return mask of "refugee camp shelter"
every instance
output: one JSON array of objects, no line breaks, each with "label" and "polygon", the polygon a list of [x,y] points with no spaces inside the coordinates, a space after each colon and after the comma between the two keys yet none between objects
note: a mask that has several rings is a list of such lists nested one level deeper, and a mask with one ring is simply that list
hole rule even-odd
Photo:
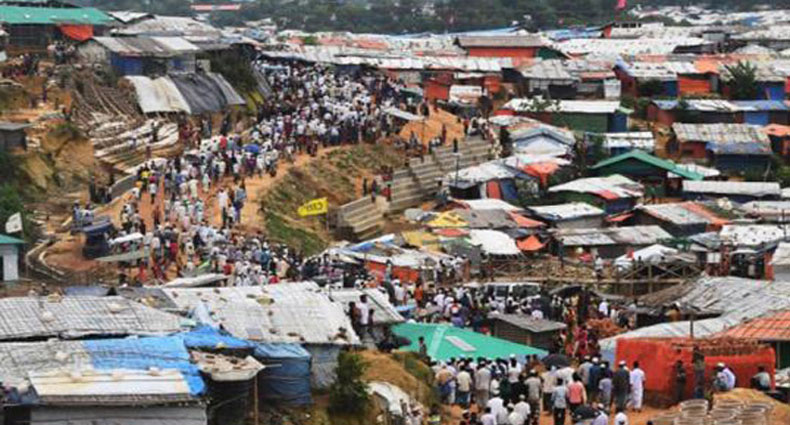
[{"label": "refugee camp shelter", "polygon": [[562,330],[568,328],[564,323],[541,319],[536,319],[526,315],[504,314],[493,313],[488,315],[488,320],[490,324],[492,336],[506,340],[514,343],[527,345],[549,351],[553,351],[556,338]]},{"label": "refugee camp shelter", "polygon": [[592,169],[597,175],[604,176],[619,174],[640,182],[644,183],[646,187],[646,196],[651,194],[662,196],[666,193],[679,189],[680,182],[672,183],[679,178],[694,180],[702,180],[704,177],[680,164],[654,156],[639,150],[633,150],[628,152],[602,161],[594,165]]},{"label": "refugee camp shelter", "polygon": [[118,296],[104,297],[82,296],[51,296],[38,298],[28,297],[12,297],[0,299],[0,341],[16,341],[30,339],[58,338],[71,339],[95,336],[116,337],[135,335],[164,335],[180,331],[182,324],[179,317]]},{"label": "refugee camp shelter", "polygon": [[112,68],[120,76],[135,75],[158,76],[173,72],[196,72],[196,54],[202,50],[182,37],[142,37],[95,37],[81,44],[78,50],[79,56],[88,63],[101,64]]},{"label": "refugee camp shelter", "polygon": [[461,36],[456,38],[455,43],[456,45],[467,52],[468,56],[472,57],[517,58],[532,58],[536,57],[547,58],[554,58],[559,56],[558,52],[551,48],[547,42],[539,36],[531,35],[503,35],[501,36]]},{"label": "refugee camp shelter", "polygon": [[786,200],[780,200],[778,201],[752,201],[739,205],[739,209],[750,217],[756,218],[765,223],[786,223],[790,221],[790,201]]},{"label": "refugee camp shelter", "polygon": [[764,316],[755,318],[733,327],[719,334],[721,336],[744,340],[756,341],[769,344],[773,347],[776,354],[776,369],[782,369],[790,367],[790,310],[781,310],[781,311],[769,313]]},{"label": "refugee camp shelter", "polygon": [[423,337],[428,350],[427,354],[432,360],[443,361],[464,356],[468,358],[474,358],[483,357],[491,360],[499,358],[506,359],[513,354],[524,363],[526,356],[535,356],[544,357],[548,352],[540,349],[489,336],[469,330],[442,324],[414,323],[403,323],[392,328],[396,336],[409,339],[410,344],[400,349],[404,351],[419,352],[419,338]]},{"label": "refugee camp shelter", "polygon": [[685,199],[696,200],[715,199],[725,197],[736,202],[747,202],[760,199],[770,200],[773,199],[779,199],[781,195],[781,189],[779,183],[775,182],[746,182],[724,181],[702,181],[684,180],[682,184],[683,190],[683,196]]},{"label": "refugee camp shelter", "polygon": [[584,228],[598,227],[602,225],[605,211],[587,203],[581,202],[573,202],[564,204],[528,207],[535,217],[559,229]]},{"label": "refugee camp shelter", "polygon": [[502,107],[506,111],[511,111],[516,114],[529,117],[559,127],[566,127],[576,131],[584,131],[597,133],[618,132],[626,132],[628,127],[628,111],[621,108],[620,102],[600,100],[593,101],[581,100],[545,100],[537,98],[517,98],[511,100]]},{"label": "refugee camp shelter", "polygon": [[10,54],[25,52],[46,52],[46,47],[56,40],[67,39],[82,41],[89,39],[96,33],[100,33],[115,22],[110,16],[96,8],[76,6],[72,4],[58,0],[44,0],[40,1],[5,1],[0,4],[0,23],[9,35],[8,49]]},{"label": "refugee camp shelter", "polygon": [[536,121],[526,123],[518,124],[509,128],[509,135],[513,145],[513,152],[518,154],[535,155],[545,155],[562,156],[573,155],[576,141],[573,132],[566,129],[553,126]]},{"label": "refugee camp shelter", "polygon": [[635,216],[634,222],[641,225],[658,225],[676,237],[681,237],[701,233],[720,230],[722,226],[729,223],[728,219],[719,215],[703,203],[691,202],[651,204],[639,205],[634,212]]},{"label": "refugee camp shelter", "polygon": [[647,225],[645,226],[632,226],[612,228],[569,228],[554,230],[553,237],[559,244],[558,249],[564,250],[567,257],[575,256],[577,248],[590,253],[595,257],[601,257],[605,259],[612,259],[625,254],[629,249],[636,250],[667,241],[673,237],[659,226],[655,225]]},{"label": "refugee camp shelter", "polygon": [[697,160],[707,160],[716,168],[722,171],[741,174],[749,170],[764,171],[770,162],[772,151],[770,139],[760,126],[744,124],[686,124],[676,123],[672,127],[676,144],[670,150],[677,150],[686,158]]},{"label": "refugee camp shelter", "polygon": [[32,125],[25,123],[17,123],[0,121],[0,151],[9,151],[18,149],[27,150],[27,138],[25,130]]},{"label": "refugee camp shelter", "polygon": [[0,263],[0,282],[14,281],[19,279],[18,266],[19,262],[20,248],[25,244],[23,240],[0,234]]},{"label": "refugee camp shelter", "polygon": [[594,177],[578,179],[549,188],[548,192],[566,202],[585,202],[603,209],[608,214],[618,213],[632,209],[645,193],[642,185],[621,175],[615,174],[605,177]]},{"label": "refugee camp shelter", "polygon": [[138,104],[143,114],[166,113],[177,113],[200,114],[223,111],[233,106],[243,105],[247,103],[221,74],[208,72],[197,72],[166,75],[155,78],[141,75],[131,75],[125,77],[134,87]]},{"label": "refugee camp shelter", "polygon": [[0,379],[6,387],[16,389],[7,393],[6,421],[16,424],[28,417],[31,424],[68,423],[125,423],[145,425],[161,424],[164,419],[187,425],[207,425],[206,408],[199,399],[208,391],[197,365],[190,362],[190,354],[183,340],[177,336],[131,339],[95,339],[83,341],[60,341],[8,343],[0,343]]},{"label": "refugee camp shelter", "polygon": [[220,325],[233,336],[254,342],[271,343],[293,343],[302,345],[312,356],[312,373],[313,385],[318,388],[327,388],[334,380],[337,357],[342,348],[360,344],[360,340],[351,325],[350,320],[339,303],[332,301],[327,294],[320,292],[317,284],[313,282],[296,282],[262,287],[184,288],[162,288],[169,301],[174,303],[182,314],[194,313],[198,319],[207,324]]}]

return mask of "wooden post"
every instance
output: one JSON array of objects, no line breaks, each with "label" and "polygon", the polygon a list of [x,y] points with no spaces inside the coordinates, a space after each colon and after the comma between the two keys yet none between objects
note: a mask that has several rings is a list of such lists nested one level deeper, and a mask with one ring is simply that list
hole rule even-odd
[{"label": "wooden post", "polygon": [[253,414],[254,421],[254,425],[258,425],[259,423],[258,389],[258,374],[256,374],[253,380],[253,407],[254,411]]}]

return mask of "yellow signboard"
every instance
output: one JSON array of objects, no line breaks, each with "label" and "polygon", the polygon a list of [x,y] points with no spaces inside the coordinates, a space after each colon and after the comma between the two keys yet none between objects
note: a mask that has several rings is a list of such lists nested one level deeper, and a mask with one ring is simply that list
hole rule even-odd
[{"label": "yellow signboard", "polygon": [[298,214],[302,217],[318,215],[325,214],[328,212],[328,202],[327,198],[318,198],[310,201],[301,206],[298,210]]}]

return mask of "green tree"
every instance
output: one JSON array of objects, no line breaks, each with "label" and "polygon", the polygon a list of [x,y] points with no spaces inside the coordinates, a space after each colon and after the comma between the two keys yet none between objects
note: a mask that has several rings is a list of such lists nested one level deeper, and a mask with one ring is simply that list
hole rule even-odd
[{"label": "green tree", "polygon": [[757,67],[749,62],[740,61],[734,65],[729,65],[725,67],[730,75],[730,87],[731,98],[737,100],[746,100],[757,99],[759,92],[756,77]]},{"label": "green tree", "polygon": [[338,356],[337,378],[330,388],[329,408],[331,412],[338,413],[357,414],[362,413],[367,409],[369,400],[368,385],[361,379],[368,365],[359,354],[345,351]]}]

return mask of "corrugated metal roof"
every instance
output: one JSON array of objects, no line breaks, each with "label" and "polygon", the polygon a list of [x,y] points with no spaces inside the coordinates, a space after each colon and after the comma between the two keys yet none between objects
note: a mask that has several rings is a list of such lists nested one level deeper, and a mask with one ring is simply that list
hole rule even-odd
[{"label": "corrugated metal roof", "polygon": [[790,341],[790,310],[787,310],[753,319],[722,332],[718,335],[729,337],[747,339],[752,339],[762,341]]},{"label": "corrugated metal roof", "polygon": [[521,69],[521,73],[524,77],[529,79],[550,80],[565,80],[572,81],[576,78],[566,69],[565,61],[559,60],[544,60],[536,63],[530,67]]},{"label": "corrugated metal roof", "polygon": [[636,208],[663,221],[678,225],[701,224],[724,224],[727,220],[719,217],[703,205],[693,202],[684,202],[682,203],[654,204],[650,205],[641,205]]},{"label": "corrugated metal roof", "polygon": [[567,325],[563,323],[542,319],[536,319],[530,316],[513,314],[500,314],[495,312],[488,315],[489,320],[501,320],[522,329],[535,333],[550,332],[566,329]]},{"label": "corrugated metal roof", "polygon": [[208,420],[206,414],[206,408],[202,405],[195,406],[167,406],[163,407],[149,406],[145,408],[120,406],[112,407],[98,407],[94,406],[82,407],[53,407],[41,406],[30,410],[30,425],[104,425],[110,423],[121,423],[125,425],[206,425]]},{"label": "corrugated metal roof", "polygon": [[576,203],[569,203],[556,205],[540,206],[531,206],[527,208],[541,218],[550,221],[560,221],[576,219],[586,217],[602,216],[606,213],[601,209],[585,203],[578,202]]},{"label": "corrugated metal roof", "polygon": [[462,36],[457,38],[457,42],[462,48],[483,47],[492,47],[503,48],[512,47],[516,48],[533,47],[541,47],[545,45],[545,41],[540,36],[523,36],[518,35],[514,36]]},{"label": "corrugated metal roof", "polygon": [[571,192],[593,194],[608,200],[612,200],[622,198],[640,198],[644,193],[643,185],[620,175],[612,175],[607,177],[595,177],[578,179],[559,185],[549,188],[549,192],[553,193],[564,192]]},{"label": "corrugated metal roof", "polygon": [[326,294],[320,291],[315,282],[302,282],[256,287],[234,287],[199,289],[166,288],[162,291],[184,312],[190,311],[203,302],[216,320],[222,324],[226,330],[236,337],[253,341],[291,343],[346,345],[359,343],[359,339],[351,327],[350,320],[339,303],[332,302]]},{"label": "corrugated metal roof", "polygon": [[96,335],[113,336],[140,335],[160,335],[178,332],[181,327],[181,320],[178,316],[172,315],[120,297],[89,297],[52,297],[48,298],[18,297],[0,299],[0,340],[6,341],[30,338],[45,338],[49,337],[74,338]]},{"label": "corrugated metal roof", "polygon": [[683,180],[683,191],[689,193],[700,193],[725,196],[730,195],[744,195],[758,197],[774,196],[778,197],[782,193],[778,182],[745,182],[723,181],[697,181]]},{"label": "corrugated metal roof", "polygon": [[572,39],[559,43],[555,43],[556,48],[571,55],[583,55],[587,54],[615,56],[624,55],[657,54],[669,54],[674,52],[678,47],[685,46],[699,46],[708,45],[712,43],[700,38],[688,37],[673,37],[670,38],[613,39],[600,38],[580,39]]},{"label": "corrugated metal roof", "polygon": [[570,229],[558,229],[554,234],[557,239],[561,240],[566,247],[581,246],[632,245],[639,246],[643,246],[651,245],[672,239],[672,236],[665,231],[660,226],[654,225],[648,226],[635,226],[612,228]]},{"label": "corrugated metal roof", "polygon": [[169,16],[161,16],[157,15],[112,31],[117,34],[138,35],[165,36],[208,36],[216,38],[218,41],[222,34],[220,30],[208,24],[201,22],[189,17]]},{"label": "corrugated metal roof", "polygon": [[122,56],[145,56],[168,57],[175,56],[187,53],[195,53],[201,51],[198,47],[184,39],[179,37],[94,37],[93,40],[112,52]]},{"label": "corrugated metal roof", "polygon": [[782,226],[765,224],[767,225],[724,225],[720,234],[720,239],[731,244],[736,247],[755,248],[775,243],[784,239],[788,233],[788,229]]},{"label": "corrugated metal roof", "polygon": [[762,131],[760,126],[744,124],[731,124],[727,123],[711,124],[694,124],[674,123],[673,130],[679,142],[683,143],[688,142],[701,142],[718,144],[722,144],[745,143],[743,144],[756,143],[770,147],[770,140],[767,134]]},{"label": "corrugated metal roof", "polygon": [[749,214],[774,221],[786,221],[790,220],[790,201],[753,201],[740,205],[740,209]]},{"label": "corrugated metal roof", "polygon": [[[608,114],[615,113],[620,107],[620,101],[596,101],[574,100],[557,100],[555,106],[551,106],[544,111],[549,113],[554,112],[589,114]],[[529,112],[533,111],[536,100],[534,99],[517,98],[510,100],[502,108],[519,112]]]},{"label": "corrugated metal roof", "polygon": [[366,295],[371,309],[374,313],[373,320],[373,324],[392,324],[401,323],[405,321],[403,317],[389,301],[388,295],[376,288],[360,289],[346,288],[348,289],[341,289],[331,290],[329,294],[330,299],[341,304],[346,312],[348,312],[348,308],[350,302],[358,303],[362,294]]}]

